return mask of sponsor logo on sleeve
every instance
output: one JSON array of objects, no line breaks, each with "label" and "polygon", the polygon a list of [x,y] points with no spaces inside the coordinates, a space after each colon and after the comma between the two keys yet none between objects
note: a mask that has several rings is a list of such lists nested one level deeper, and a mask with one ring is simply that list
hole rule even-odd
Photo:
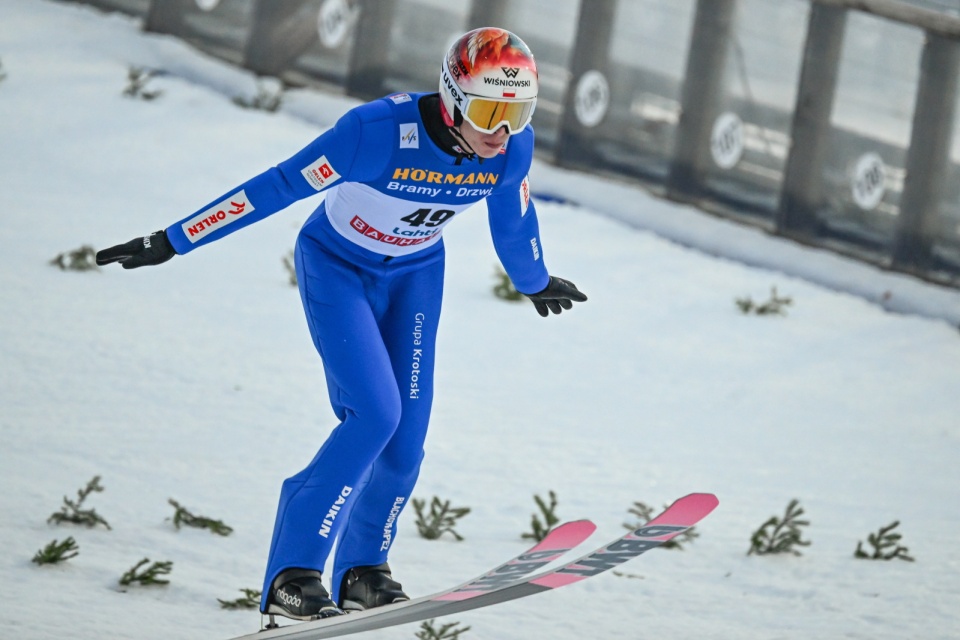
[{"label": "sponsor logo on sleeve", "polygon": [[519,191],[521,212],[521,217],[527,213],[530,201],[530,194],[529,179],[527,175],[521,183]]},{"label": "sponsor logo on sleeve", "polygon": [[302,174],[312,187],[318,191],[323,189],[341,178],[324,155],[308,166],[301,170]]},{"label": "sponsor logo on sleeve", "polygon": [[182,223],[182,230],[189,241],[195,243],[216,230],[228,226],[253,211],[254,207],[247,197],[243,189],[222,201],[199,213],[192,218]]},{"label": "sponsor logo on sleeve", "polygon": [[395,94],[387,97],[396,104],[400,104],[402,103],[409,102],[413,99],[409,94],[405,93]]},{"label": "sponsor logo on sleeve", "polygon": [[399,145],[401,149],[408,148],[419,148],[418,124],[414,123],[405,123],[399,125],[400,145]]}]

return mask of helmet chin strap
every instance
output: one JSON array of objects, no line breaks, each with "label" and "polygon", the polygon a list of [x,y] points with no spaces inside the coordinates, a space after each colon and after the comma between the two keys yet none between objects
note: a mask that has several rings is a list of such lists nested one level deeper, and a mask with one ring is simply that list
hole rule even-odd
[{"label": "helmet chin strap", "polygon": [[457,143],[469,152],[465,154],[461,153],[457,159],[457,164],[460,164],[464,158],[471,160],[476,157],[482,164],[483,159],[476,152],[467,142],[463,136],[460,130],[464,122],[463,117],[458,108],[454,107],[454,113],[450,114],[442,99],[439,102],[441,120]]},{"label": "helmet chin strap", "polygon": [[450,132],[461,145],[463,147],[469,151],[469,159],[477,155],[476,151],[466,141],[460,130],[464,123],[464,119],[458,108],[454,107],[454,115],[449,113],[442,101],[440,103],[443,120]]},{"label": "helmet chin strap", "polygon": [[448,128],[454,136],[461,144],[464,147],[469,151],[471,155],[477,155],[475,150],[469,145],[463,136],[460,130],[460,126],[452,126]]}]

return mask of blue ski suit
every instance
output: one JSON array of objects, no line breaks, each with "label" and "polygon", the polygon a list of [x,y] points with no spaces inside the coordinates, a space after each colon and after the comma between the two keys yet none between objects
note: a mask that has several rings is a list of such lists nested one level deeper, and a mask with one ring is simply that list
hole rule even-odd
[{"label": "blue ski suit", "polygon": [[419,472],[432,401],[436,337],[442,297],[444,261],[442,230],[457,214],[486,198],[490,230],[499,259],[519,292],[536,293],[547,287],[549,277],[543,261],[535,207],[530,198],[527,174],[532,160],[534,135],[531,127],[512,137],[494,159],[464,161],[438,147],[426,132],[417,103],[425,94],[395,94],[349,110],[333,127],[289,159],[242,184],[165,231],[176,252],[182,254],[219,239],[304,198],[324,192],[326,196],[299,233],[294,254],[298,283],[308,327],[324,365],[330,402],[340,422],[307,467],[283,482],[263,589],[266,596],[279,572],[291,568],[323,570],[336,541],[332,590],[335,599],[345,572],[354,566],[383,564],[396,535],[398,516],[408,503]]}]

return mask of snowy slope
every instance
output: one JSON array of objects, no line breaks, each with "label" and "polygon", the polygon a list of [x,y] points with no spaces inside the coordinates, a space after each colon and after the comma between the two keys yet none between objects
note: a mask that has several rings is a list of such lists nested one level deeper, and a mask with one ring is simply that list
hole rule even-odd
[{"label": "snowy slope", "polygon": [[[722,503],[687,550],[653,552],[625,567],[628,577],[606,575],[544,596],[454,617],[472,629],[461,638],[795,638],[957,638],[960,555],[955,544],[960,499],[960,294],[781,241],[650,197],[641,190],[537,164],[532,179],[541,190],[560,191],[582,206],[539,203],[545,257],[552,272],[574,280],[591,298],[568,314],[543,320],[526,304],[507,304],[491,295],[495,259],[481,206],[463,215],[446,233],[448,264],[434,420],[417,497],[437,496],[473,510],[456,528],[467,540],[422,540],[408,511],[391,559],[397,576],[414,596],[451,585],[524,548],[535,494],[556,490],[562,519],[592,518],[599,526],[596,542],[620,532],[634,500],[658,506],[690,491],[714,491]],[[101,248],[165,226],[299,149],[354,102],[340,97],[294,91],[279,115],[241,110],[229,98],[256,91],[253,78],[166,37],[141,34],[136,21],[72,4],[0,0],[0,229],[0,543],[0,638],[226,638],[258,628],[257,613],[223,611],[216,602],[260,585],[281,480],[305,465],[335,423],[296,294],[281,263],[316,199],[307,201],[220,242],[156,269],[63,272],[47,261],[85,243]],[[750,534],[797,497],[811,522],[802,556],[746,556]],[[88,499],[113,530],[48,525],[46,518],[96,474],[106,490]],[[916,563],[853,560],[857,542],[896,518]],[[174,562],[168,587],[117,589],[119,576],[143,557]],[[169,498],[235,528],[229,538],[171,526]],[[165,93],[152,103],[121,97],[130,65],[166,69],[151,85]],[[794,300],[785,317],[744,316],[734,298],[767,299],[772,286]],[[29,560],[46,542],[75,537],[81,554],[62,565],[39,568]],[[367,634],[369,638],[413,638],[417,625]],[[893,314],[876,304],[888,290],[901,307]]]}]

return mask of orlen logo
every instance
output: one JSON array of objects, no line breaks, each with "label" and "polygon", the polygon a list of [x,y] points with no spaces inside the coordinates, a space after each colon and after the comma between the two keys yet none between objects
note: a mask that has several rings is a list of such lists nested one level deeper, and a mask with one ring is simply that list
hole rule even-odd
[{"label": "orlen logo", "polygon": [[319,191],[340,179],[341,176],[338,174],[324,155],[300,171],[314,189]]},{"label": "orlen logo", "polygon": [[254,210],[254,207],[247,197],[243,189],[237,193],[201,212],[181,225],[185,235],[192,243],[196,243],[205,236],[236,221]]},{"label": "orlen logo", "polygon": [[530,194],[529,177],[525,177],[521,183],[519,193],[520,197],[521,217],[527,213],[530,201]]}]

